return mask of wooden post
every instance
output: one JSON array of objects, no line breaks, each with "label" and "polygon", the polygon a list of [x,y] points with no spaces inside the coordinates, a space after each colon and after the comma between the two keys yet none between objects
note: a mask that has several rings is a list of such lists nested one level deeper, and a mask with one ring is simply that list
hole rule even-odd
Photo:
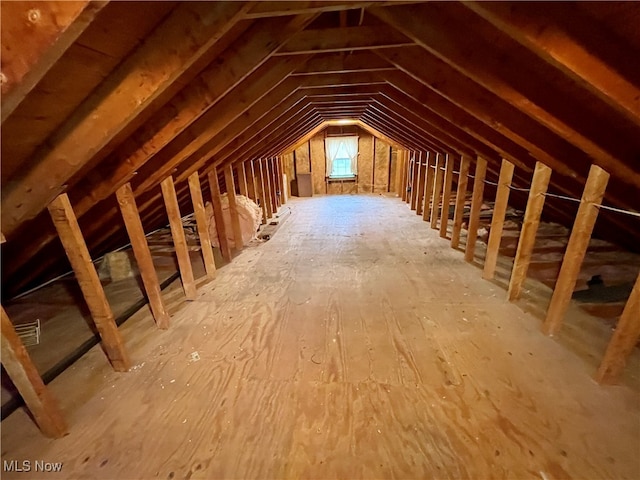
[{"label": "wooden post", "polygon": [[168,329],[170,318],[163,301],[159,282],[137,207],[130,183],[126,183],[116,191],[116,195],[119,207],[132,247],[140,273],[145,291],[149,302],[150,308],[158,328]]},{"label": "wooden post", "polygon": [[31,360],[26,349],[16,332],[14,327],[4,309],[1,306],[1,340],[2,364],[30,411],[35,421],[44,435],[54,438],[59,438],[67,434],[67,428],[61,412],[58,407],[56,402],[48,390]]},{"label": "wooden post", "polygon": [[412,169],[412,175],[411,179],[412,183],[411,190],[411,202],[410,206],[411,210],[416,210],[417,208],[418,188],[421,165],[421,155],[418,153],[414,154],[414,159]]},{"label": "wooden post", "polygon": [[475,174],[472,197],[472,201],[468,228],[467,241],[465,249],[465,260],[468,262],[473,262],[477,237],[481,207],[483,200],[484,182],[486,174],[487,163],[485,159],[478,157],[476,165]]},{"label": "wooden post", "polygon": [[247,181],[247,196],[255,202],[257,198],[256,196],[255,175],[253,167],[253,161],[245,161],[244,168],[246,173]]},{"label": "wooden post", "polygon": [[460,169],[457,186],[453,225],[451,243],[452,248],[458,248],[462,223],[463,223],[464,211],[468,181],[468,174],[470,167],[470,158],[464,154],[461,159]]},{"label": "wooden post", "polygon": [[268,176],[270,184],[270,189],[273,212],[275,214],[277,214],[279,206],[279,196],[277,192],[277,182],[274,157],[267,160],[268,172]]},{"label": "wooden post", "polygon": [[424,192],[424,187],[426,179],[426,167],[424,164],[426,159],[424,157],[423,152],[419,152],[417,159],[419,166],[418,183],[416,192],[417,196],[416,203],[416,214],[421,215],[423,211],[424,205],[426,202],[428,206],[428,203],[427,199],[423,198]]},{"label": "wooden post", "polygon": [[622,314],[619,319],[614,333],[609,343],[603,359],[595,378],[600,383],[610,384],[615,382],[626,365],[626,360],[633,350],[640,339],[640,274],[639,274]]},{"label": "wooden post", "polygon": [[275,164],[276,164],[277,180],[278,189],[280,193],[279,197],[280,205],[284,205],[286,203],[284,185],[283,172],[282,157],[276,157]]},{"label": "wooden post", "polygon": [[452,187],[454,156],[447,153],[446,160],[446,167],[444,181],[444,189],[442,199],[441,215],[440,224],[440,229],[439,233],[441,238],[446,238],[447,232],[449,209]]},{"label": "wooden post", "polygon": [[515,165],[503,158],[499,177],[488,240],[483,271],[483,279],[491,279],[494,277],[497,261],[503,230],[511,184]]},{"label": "wooden post", "polygon": [[224,178],[227,190],[230,217],[234,240],[234,249],[238,251],[242,249],[244,245],[242,238],[242,234],[236,199],[235,185],[233,175],[233,168],[231,165],[227,165],[224,169]]},{"label": "wooden post", "polygon": [[223,258],[230,262],[232,259],[231,249],[228,240],[222,207],[221,195],[217,172],[214,167],[212,170],[208,172],[209,187],[211,192],[213,212],[218,236],[218,240]]},{"label": "wooden post", "polygon": [[406,202],[407,196],[408,173],[409,165],[409,151],[404,151],[403,153],[402,174],[400,194],[403,202]]},{"label": "wooden post", "polygon": [[264,221],[268,222],[274,214],[273,208],[271,200],[271,193],[269,177],[268,163],[268,159],[261,159],[261,174],[263,186],[263,200],[265,204],[267,215]]},{"label": "wooden post", "polygon": [[244,162],[239,162],[236,167],[237,173],[238,182],[239,190],[240,195],[247,196],[247,190],[248,192],[246,174],[244,166]]},{"label": "wooden post", "polygon": [[513,266],[508,289],[508,300],[513,301],[520,298],[523,283],[526,279],[527,272],[530,262],[534,247],[537,230],[539,225],[549,181],[551,176],[552,170],[541,162],[537,162],[535,168],[529,194]]},{"label": "wooden post", "polygon": [[193,205],[204,264],[207,276],[211,279],[215,278],[216,274],[216,267],[214,257],[212,244],[209,232],[209,222],[206,215],[199,176],[197,171],[188,176],[188,182]]},{"label": "wooden post", "polygon": [[444,159],[443,154],[437,154],[436,158],[434,186],[432,198],[431,219],[431,229],[437,229],[437,224],[439,216],[440,199],[442,192],[444,176]]},{"label": "wooden post", "polygon": [[555,334],[561,326],[564,316],[569,305],[582,263],[589,245],[590,237],[598,215],[598,206],[601,202],[610,176],[604,169],[592,164],[589,174],[563,260],[543,327],[543,333],[550,335]]},{"label": "wooden post", "polygon": [[168,217],[177,258],[184,291],[187,300],[195,300],[197,295],[191,262],[183,227],[173,179],[170,175],[161,182],[162,193]]},{"label": "wooden post", "polygon": [[427,165],[426,170],[426,177],[424,194],[425,202],[425,206],[423,214],[423,221],[429,221],[431,212],[430,202],[432,201],[435,178],[435,170],[433,166],[437,160],[437,153],[427,152],[426,155],[426,161]]},{"label": "wooden post", "polygon": [[121,372],[128,371],[130,364],[130,360],[125,348],[111,309],[99,279],[69,200],[67,194],[61,194],[49,204],[48,209],[65,251],[70,262],[96,327],[102,339],[102,345],[114,369]]},{"label": "wooden post", "polygon": [[268,214],[267,207],[265,200],[265,195],[263,178],[262,163],[260,159],[258,159],[256,164],[254,168],[256,175],[257,194],[259,198],[260,207],[261,207],[263,214],[261,222],[262,224],[266,224],[268,218]]}]

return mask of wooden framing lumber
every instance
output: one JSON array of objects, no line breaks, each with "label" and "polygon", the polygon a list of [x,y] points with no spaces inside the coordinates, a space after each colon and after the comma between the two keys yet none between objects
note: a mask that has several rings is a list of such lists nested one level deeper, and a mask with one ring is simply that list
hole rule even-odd
[{"label": "wooden framing lumber", "polygon": [[158,328],[166,330],[169,326],[170,317],[167,311],[162,297],[160,285],[144,231],[130,183],[127,183],[117,190],[116,195],[119,207],[131,244],[134,255],[139,269],[146,295],[149,301],[150,308]]},{"label": "wooden framing lumber", "polygon": [[253,167],[253,162],[249,160],[244,162],[244,169],[246,174],[247,184],[247,196],[255,202],[257,198],[256,194],[255,175]]},{"label": "wooden framing lumber", "polygon": [[209,223],[205,209],[201,186],[198,172],[195,172],[188,177],[188,181],[196,222],[205,269],[208,278],[213,279],[216,275],[216,268],[211,240],[209,230]]},{"label": "wooden framing lumber", "polygon": [[271,199],[273,212],[275,214],[277,214],[279,206],[279,196],[277,192],[278,187],[277,183],[277,179],[275,165],[275,159],[276,158],[272,157],[268,159],[267,163],[269,175]]},{"label": "wooden framing lumber", "polygon": [[101,284],[67,195],[62,193],[52,201],[48,207],[49,212],[62,244],[76,277],[93,320],[102,340],[102,345],[105,352],[114,369],[120,372],[128,371],[130,364],[130,360],[114,318],[112,311]]},{"label": "wooden framing lumber", "polygon": [[403,163],[403,170],[401,190],[402,194],[402,201],[406,203],[408,198],[408,194],[409,174],[411,164],[410,160],[411,152],[407,149],[404,154]]},{"label": "wooden framing lumber", "polygon": [[[1,27],[2,45],[1,119],[3,123],[26,96],[44,76],[94,19],[97,14],[108,2],[83,0],[79,1],[59,1],[39,2],[35,5],[28,2],[6,2],[2,7]],[[20,48],[7,48],[12,45],[20,45]]]},{"label": "wooden framing lumber", "polygon": [[195,300],[197,296],[195,281],[183,226],[179,206],[173,181],[173,178],[169,175],[161,184],[162,193],[168,217],[177,258],[184,291],[187,300]]},{"label": "wooden framing lumber", "polygon": [[449,210],[452,187],[453,176],[454,158],[454,154],[447,154],[446,159],[446,167],[444,181],[444,188],[443,192],[439,235],[442,238],[446,238],[449,218]]},{"label": "wooden framing lumber", "polygon": [[418,181],[416,192],[417,196],[416,201],[416,214],[421,216],[425,203],[428,207],[428,199],[424,198],[424,187],[426,179],[426,174],[428,166],[426,166],[426,157],[426,152],[423,156],[423,152],[419,152],[417,157],[419,166]]},{"label": "wooden framing lumber", "polygon": [[486,174],[487,164],[486,160],[478,156],[476,165],[472,196],[472,201],[467,236],[467,242],[465,248],[465,260],[468,262],[473,262],[477,237],[477,232],[479,224],[480,213],[483,200],[484,182]]},{"label": "wooden framing lumber", "polygon": [[244,246],[242,238],[242,234],[236,198],[236,192],[232,165],[227,165],[224,169],[224,180],[226,185],[229,205],[229,211],[231,220],[231,224],[234,240],[234,249],[239,252]]},{"label": "wooden framing lumber", "polygon": [[537,162],[533,176],[517,248],[508,288],[508,300],[513,301],[520,298],[522,287],[526,279],[527,272],[531,259],[535,243],[536,235],[545,200],[545,196],[548,186],[552,171],[550,168],[540,162]]},{"label": "wooden framing lumber", "polygon": [[411,210],[416,210],[417,206],[418,191],[419,177],[419,173],[422,166],[420,158],[422,153],[416,152],[413,158],[411,180],[411,200],[410,204]]},{"label": "wooden framing lumber", "polygon": [[232,256],[226,230],[227,227],[224,220],[221,199],[221,193],[217,173],[215,169],[213,169],[207,173],[212,201],[216,230],[222,256],[229,262],[232,260]]},{"label": "wooden framing lumber", "polygon": [[261,159],[262,173],[262,177],[264,188],[264,199],[268,215],[268,220],[272,218],[275,213],[273,206],[271,192],[271,184],[269,176],[268,158]]},{"label": "wooden framing lumber", "polygon": [[56,402],[44,383],[3,307],[0,307],[1,321],[1,356],[2,364],[30,411],[35,421],[44,435],[54,438],[60,438],[67,433],[66,423]]},{"label": "wooden framing lumber", "polygon": [[435,177],[435,171],[432,167],[436,160],[438,154],[431,152],[427,151],[425,155],[426,157],[426,178],[424,190],[425,207],[423,213],[423,221],[429,221],[431,212],[430,202],[432,201]]},{"label": "wooden framing lumber", "polygon": [[603,359],[596,374],[596,379],[599,383],[606,384],[615,383],[625,366],[626,360],[637,344],[640,337],[640,274],[637,279],[616,326],[615,331],[608,345]]},{"label": "wooden framing lumber", "polygon": [[140,45],[84,102],[66,121],[64,125],[33,155],[33,167],[26,170],[19,180],[2,188],[2,231],[7,235],[11,234],[21,223],[34,217],[61,191],[60,186],[66,183],[148,106],[168,88],[241,18],[247,4],[219,2],[213,4],[202,2],[180,3],[168,18],[146,38]]},{"label": "wooden framing lumber", "polygon": [[254,169],[256,176],[257,193],[260,207],[261,207],[263,214],[261,222],[264,226],[267,222],[270,217],[267,208],[267,203],[265,202],[265,198],[264,177],[261,159],[255,160]]},{"label": "wooden framing lumber", "polygon": [[598,206],[602,201],[610,175],[604,170],[596,165],[592,165],[589,174],[583,193],[580,204],[565,253],[542,330],[546,335],[554,335],[560,328],[571,299],[583,260],[586,254],[599,210]]},{"label": "wooden framing lumber", "polygon": [[460,244],[460,232],[462,229],[462,223],[464,216],[464,205],[467,195],[467,186],[469,182],[469,168],[471,165],[471,159],[465,155],[463,155],[460,161],[460,172],[458,175],[458,185],[456,189],[456,205],[453,214],[453,229],[451,232],[451,248],[457,248]]},{"label": "wooden framing lumber", "polygon": [[431,229],[437,229],[437,224],[439,216],[439,211],[444,178],[444,158],[443,154],[437,154],[436,158],[435,169],[434,187],[432,197],[432,202],[430,223]]},{"label": "wooden framing lumber", "polygon": [[244,166],[244,162],[238,162],[236,166],[237,176],[238,180],[239,194],[247,197],[247,191],[248,191],[246,174]]},{"label": "wooden framing lumber", "polygon": [[483,279],[491,279],[494,277],[503,230],[510,191],[511,184],[515,167],[512,163],[503,158],[500,172],[493,211],[483,271]]},{"label": "wooden framing lumber", "polygon": [[283,205],[286,203],[286,198],[284,185],[283,170],[283,165],[282,156],[278,156],[276,159],[277,177],[278,187],[280,194],[280,204]]}]

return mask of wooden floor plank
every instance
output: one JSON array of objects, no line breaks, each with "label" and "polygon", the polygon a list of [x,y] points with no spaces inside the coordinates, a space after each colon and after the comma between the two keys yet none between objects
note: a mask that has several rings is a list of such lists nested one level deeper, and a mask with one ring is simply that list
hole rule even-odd
[{"label": "wooden floor plank", "polygon": [[[2,422],[3,460],[45,458],[63,462],[63,470],[46,478],[505,478],[637,478],[640,466],[637,450],[640,420],[638,393],[627,386],[599,387],[592,379],[593,369],[563,345],[540,332],[538,319],[505,300],[503,289],[481,279],[480,271],[424,224],[400,199],[374,195],[343,195],[290,200],[293,214],[268,242],[248,246],[229,264],[219,270],[215,284],[201,285],[197,301],[184,302],[177,283],[168,288],[167,305],[173,314],[171,331],[149,329],[149,310],[139,312],[121,327],[138,362],[125,377],[109,371],[96,347],[49,385],[69,422],[70,435],[53,442],[44,439],[22,409]],[[41,478],[33,473],[3,472],[3,478]]]}]

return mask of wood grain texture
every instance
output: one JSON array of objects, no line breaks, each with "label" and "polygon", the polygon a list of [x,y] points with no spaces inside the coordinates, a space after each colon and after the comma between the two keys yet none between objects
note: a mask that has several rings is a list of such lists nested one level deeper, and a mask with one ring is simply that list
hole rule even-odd
[{"label": "wood grain texture", "polygon": [[208,172],[208,180],[212,202],[213,212],[218,240],[220,247],[222,256],[228,261],[231,261],[232,257],[231,250],[226,231],[226,223],[225,225],[221,201],[221,193],[216,169],[215,168]]},{"label": "wood grain texture", "polygon": [[[63,472],[47,475],[52,479],[87,478],[355,478],[466,478],[481,479],[636,478],[640,463],[637,451],[640,417],[637,393],[625,386],[606,390],[594,383],[584,361],[540,333],[537,319],[503,299],[496,286],[481,279],[477,270],[398,200],[377,195],[315,197],[290,201],[293,214],[270,241],[248,247],[218,273],[217,282],[200,287],[199,301],[182,303],[178,284],[168,291],[174,313],[172,331],[148,329],[149,314],[142,310],[123,326],[140,364],[127,376],[118,376],[100,365],[100,351],[94,349],[50,384],[70,423],[70,435],[54,442],[44,439],[23,411],[14,412],[2,425],[3,460],[43,458],[64,462]],[[3,472],[3,480],[41,478],[34,473]]]},{"label": "wood grain texture", "polygon": [[431,203],[431,210],[430,225],[432,229],[436,229],[438,225],[439,213],[440,206],[443,189],[444,176],[445,160],[444,154],[436,154],[435,172],[434,185]]},{"label": "wood grain texture", "polygon": [[40,429],[44,435],[55,438],[62,437],[67,431],[65,420],[56,402],[44,384],[24,345],[16,332],[14,327],[3,307],[0,306],[1,324],[2,365],[10,377],[12,382],[20,394]]},{"label": "wood grain texture", "polygon": [[610,341],[601,364],[596,375],[596,380],[600,383],[615,383],[625,367],[628,358],[637,344],[640,337],[640,275],[639,275],[628,299],[622,314],[619,319],[613,336]]},{"label": "wood grain texture", "polygon": [[453,226],[452,232],[451,245],[452,248],[457,249],[460,241],[460,235],[463,221],[467,187],[468,183],[468,175],[470,167],[470,158],[463,155],[461,161],[458,177],[456,195]]},{"label": "wood grain texture", "polygon": [[234,180],[233,168],[230,164],[224,168],[224,179],[226,186],[229,205],[229,210],[234,241],[233,249],[240,250],[244,247],[242,237],[242,233],[240,225],[240,220],[237,206],[236,195],[236,188]]},{"label": "wood grain texture", "polygon": [[424,203],[423,216],[422,214],[423,221],[429,221],[431,212],[431,203],[433,194],[435,179],[435,165],[437,154],[432,152],[425,152],[423,163],[426,163],[426,179],[424,185]]},{"label": "wood grain texture", "polygon": [[494,278],[505,218],[507,209],[511,183],[515,168],[514,164],[503,158],[498,182],[491,223],[483,271],[483,278],[490,279]]},{"label": "wood grain texture", "polygon": [[483,201],[484,183],[487,167],[487,161],[481,157],[478,157],[476,162],[475,175],[473,186],[472,199],[471,208],[467,233],[467,242],[465,246],[465,260],[473,263],[477,237],[477,233],[479,225],[480,212]]},{"label": "wood grain texture", "polygon": [[451,197],[453,176],[453,172],[455,157],[453,154],[446,154],[446,168],[444,180],[444,188],[442,198],[442,210],[440,224],[440,237],[446,238],[449,218],[449,212]]},{"label": "wood grain texture", "polygon": [[427,181],[428,171],[428,152],[418,152],[417,156],[418,168],[418,180],[416,190],[416,198],[415,202],[416,208],[416,215],[422,215],[426,204],[428,209],[429,200],[425,196],[425,182]]},{"label": "wood grain texture", "polygon": [[[216,267],[214,257],[212,244],[209,232],[209,223],[205,209],[201,186],[198,172],[195,172],[188,177],[188,181],[192,203],[193,204],[201,250],[206,271],[208,278],[213,279],[216,275]],[[241,168],[243,172],[245,168]]]},{"label": "wood grain texture", "polygon": [[527,272],[534,249],[537,231],[540,223],[540,219],[544,205],[545,197],[552,172],[550,168],[540,162],[537,162],[531,184],[522,226],[519,238],[508,288],[508,299],[512,301],[517,299],[521,296],[522,287],[527,276]]},{"label": "wood grain texture", "polygon": [[264,181],[263,177],[262,160],[259,159],[254,162],[254,172],[256,176],[256,187],[257,191],[258,201],[263,213],[261,223],[264,224],[267,222],[270,217],[269,213],[267,209],[267,204],[264,199],[265,197]]},{"label": "wood grain texture", "polygon": [[50,215],[73,270],[94,323],[101,337],[103,346],[109,360],[115,370],[121,372],[128,371],[130,364],[129,356],[125,348],[123,340],[115,322],[114,316],[105,294],[71,205],[67,194],[62,194],[54,199],[48,207]]},{"label": "wood grain texture", "polygon": [[167,177],[161,184],[162,194],[169,221],[181,278],[185,296],[189,300],[196,300],[197,293],[194,276],[189,256],[189,252],[186,241],[180,210],[172,177]]},{"label": "wood grain texture", "polygon": [[571,300],[579,272],[587,250],[591,236],[599,211],[597,205],[601,204],[610,175],[604,170],[596,165],[592,165],[583,193],[580,204],[567,246],[561,267],[543,326],[543,331],[550,336],[556,333],[561,326],[564,316]]},{"label": "wood grain texture", "polygon": [[164,329],[169,327],[170,318],[164,303],[160,289],[160,285],[138,210],[130,183],[127,183],[117,190],[116,195],[118,203],[134,254],[153,316],[158,327]]}]

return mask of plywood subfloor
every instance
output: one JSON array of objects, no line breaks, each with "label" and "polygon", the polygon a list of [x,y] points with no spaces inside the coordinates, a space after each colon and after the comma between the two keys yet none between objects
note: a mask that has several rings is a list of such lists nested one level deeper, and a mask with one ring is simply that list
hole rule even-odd
[{"label": "plywood subfloor", "polygon": [[[97,347],[50,385],[69,419],[70,435],[57,441],[44,439],[21,409],[2,423],[2,460],[64,462],[62,474],[48,474],[46,478],[177,478],[518,478],[553,479],[640,478],[640,395],[627,386],[601,387],[591,380],[592,368],[558,342],[539,333],[539,319],[506,302],[503,289],[481,279],[480,272],[398,199],[370,195],[317,197],[289,202],[293,214],[270,241],[247,249],[219,272],[215,281],[200,287],[198,300],[185,304],[178,284],[166,292],[173,316],[170,330],[158,332],[145,308],[121,328],[136,365],[129,374],[114,374]],[[42,474],[4,473],[3,478],[42,478]]]}]

